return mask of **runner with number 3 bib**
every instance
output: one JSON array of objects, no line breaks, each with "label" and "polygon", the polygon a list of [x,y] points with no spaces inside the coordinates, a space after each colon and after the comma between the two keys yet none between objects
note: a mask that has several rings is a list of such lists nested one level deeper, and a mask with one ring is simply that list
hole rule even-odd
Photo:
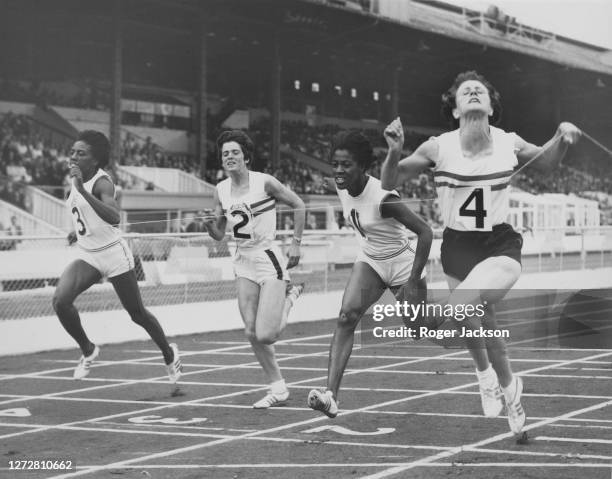
[{"label": "runner with number 3 bib", "polygon": [[80,133],[70,152],[70,175],[72,179],[72,188],[66,202],[72,217],[75,230],[69,234],[68,242],[78,244],[78,259],[69,264],[59,279],[53,299],[53,307],[62,325],[79,345],[82,355],[73,375],[76,380],[86,378],[101,349],[90,341],[83,328],[79,314],[74,304],[76,297],[106,276],[112,284],[123,306],[135,323],[144,328],[163,354],[170,382],[175,384],[183,372],[177,344],[169,344],[160,323],[144,306],[134,270],[134,259],[128,244],[121,236],[121,231],[118,227],[120,212],[115,195],[115,187],[110,177],[103,169],[108,165],[110,156],[110,142],[102,132],[87,130]]}]

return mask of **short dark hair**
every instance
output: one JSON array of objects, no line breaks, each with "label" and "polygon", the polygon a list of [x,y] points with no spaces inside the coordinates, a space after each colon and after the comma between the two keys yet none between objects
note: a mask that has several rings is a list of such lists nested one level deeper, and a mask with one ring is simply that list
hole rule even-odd
[{"label": "short dark hair", "polygon": [[443,117],[455,128],[459,121],[451,115],[456,106],[456,93],[461,84],[469,80],[475,80],[480,82],[487,88],[491,102],[493,113],[490,123],[494,125],[498,124],[501,119],[502,110],[501,101],[501,97],[499,93],[495,88],[484,76],[473,70],[460,73],[457,75],[452,85],[442,96],[442,103],[441,112]]},{"label": "short dark hair", "polygon": [[110,143],[107,137],[101,132],[93,130],[85,130],[80,132],[76,140],[77,141],[81,141],[89,145],[92,155],[97,162],[99,168],[104,168],[108,165],[110,157]]},{"label": "short dark hair", "polygon": [[370,141],[362,132],[354,130],[345,130],[339,132],[333,137],[330,155],[330,160],[336,150],[347,150],[352,156],[355,162],[366,171],[371,166],[375,159],[373,149]]},{"label": "short dark hair", "polygon": [[240,145],[245,159],[245,163],[252,165],[254,158],[255,145],[249,136],[244,132],[240,130],[228,130],[221,133],[217,139],[216,144],[219,157],[221,160],[222,147],[224,143],[230,142],[234,141]]}]

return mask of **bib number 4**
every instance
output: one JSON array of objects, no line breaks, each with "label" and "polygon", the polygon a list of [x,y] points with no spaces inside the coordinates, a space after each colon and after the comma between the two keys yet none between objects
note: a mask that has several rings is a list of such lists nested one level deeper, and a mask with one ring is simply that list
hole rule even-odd
[{"label": "bib number 4", "polygon": [[467,196],[458,200],[461,205],[459,208],[459,219],[464,226],[471,230],[480,230],[487,231],[491,230],[491,221],[488,217],[488,213],[491,205],[491,190],[489,186],[474,188],[471,192],[467,191],[463,194]]}]

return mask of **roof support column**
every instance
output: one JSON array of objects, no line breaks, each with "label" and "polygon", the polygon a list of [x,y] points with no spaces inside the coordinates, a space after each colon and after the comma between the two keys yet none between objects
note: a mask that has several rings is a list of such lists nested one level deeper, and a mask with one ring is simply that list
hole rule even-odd
[{"label": "roof support column", "polygon": [[392,78],[391,97],[391,103],[390,107],[391,117],[392,118],[388,120],[394,119],[400,115],[399,109],[400,99],[400,85],[401,73],[403,69],[402,64],[401,58],[398,58],[396,66],[393,72]]},{"label": "roof support column", "polygon": [[112,86],[110,112],[110,135],[111,153],[108,168],[113,171],[120,162],[121,152],[121,106],[122,84],[123,41],[123,30],[121,0],[115,0],[113,12],[113,45],[112,68]]},{"label": "roof support column", "polygon": [[550,91],[551,99],[550,106],[551,104],[551,121],[555,129],[562,120],[562,107],[561,102],[562,88],[562,84],[561,71],[556,67],[551,74],[551,87]]},{"label": "roof support column", "polygon": [[205,13],[203,7],[201,13],[199,40],[199,68],[198,87],[196,111],[197,118],[196,123],[196,156],[199,160],[200,177],[204,179],[207,167],[207,155],[208,151],[207,144],[207,108],[207,64],[208,48],[207,41],[208,27],[204,19]]},{"label": "roof support column", "polygon": [[273,40],[273,53],[271,73],[271,121],[271,146],[270,167],[274,168],[279,165],[280,161],[281,123],[281,72],[280,33],[276,30]]}]

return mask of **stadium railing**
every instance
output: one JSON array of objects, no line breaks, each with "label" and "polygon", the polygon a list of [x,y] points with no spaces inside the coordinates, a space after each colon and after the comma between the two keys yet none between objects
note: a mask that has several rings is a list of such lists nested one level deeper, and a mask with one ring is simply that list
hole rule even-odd
[{"label": "stadium railing", "polygon": [[[236,299],[231,255],[236,246],[228,239],[218,243],[202,233],[168,233],[164,234],[125,234],[135,256],[135,270],[142,292],[145,305],[150,306],[219,301]],[[65,267],[77,257],[77,246],[68,246],[65,236],[4,236],[0,235],[0,321],[54,315],[51,302],[58,279]],[[612,226],[584,230],[572,228],[524,233],[523,273],[551,272],[612,267]],[[323,230],[305,231],[300,264],[290,271],[293,282],[305,282],[307,293],[341,291],[345,286],[357,253],[357,246],[351,229],[335,231]],[[95,285],[77,299],[76,306],[82,312],[122,309],[120,304],[109,282]],[[444,277],[439,260],[441,236],[437,230],[427,269],[429,283],[443,281]],[[281,231],[278,236],[278,244],[286,251],[291,241],[292,231]]]}]

